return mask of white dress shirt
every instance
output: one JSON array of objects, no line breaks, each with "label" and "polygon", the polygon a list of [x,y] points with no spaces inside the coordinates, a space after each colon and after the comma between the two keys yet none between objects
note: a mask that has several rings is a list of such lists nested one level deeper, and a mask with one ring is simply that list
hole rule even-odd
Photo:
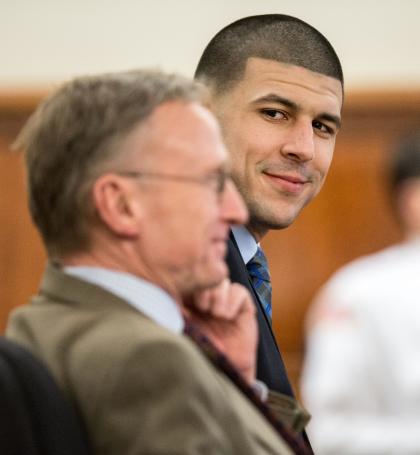
[{"label": "white dress shirt", "polygon": [[255,239],[245,226],[241,225],[231,227],[232,232],[239,249],[240,253],[245,264],[246,264],[253,258],[257,251],[259,245]]}]

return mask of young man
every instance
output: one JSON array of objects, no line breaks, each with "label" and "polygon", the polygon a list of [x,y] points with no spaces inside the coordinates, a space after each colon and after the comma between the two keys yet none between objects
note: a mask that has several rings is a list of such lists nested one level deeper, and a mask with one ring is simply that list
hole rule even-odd
[{"label": "young man", "polygon": [[293,395],[271,326],[271,289],[267,264],[259,243],[269,230],[285,228],[291,224],[304,206],[314,198],[322,187],[332,159],[336,136],[340,127],[340,115],[343,98],[343,77],[340,62],[333,48],[323,35],[305,22],[289,16],[275,14],[247,17],[228,25],[211,40],[200,59],[195,76],[209,87],[211,93],[210,108],[219,120],[232,163],[232,176],[248,208],[250,217],[246,227],[232,228],[227,259],[231,279],[244,285],[251,291],[257,310],[259,334],[257,377],[273,389],[288,395]]}]

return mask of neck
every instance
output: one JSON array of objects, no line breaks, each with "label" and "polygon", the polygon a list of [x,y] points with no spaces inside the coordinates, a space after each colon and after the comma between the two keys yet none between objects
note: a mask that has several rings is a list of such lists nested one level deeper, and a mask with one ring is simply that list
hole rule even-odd
[{"label": "neck", "polygon": [[268,232],[268,228],[263,228],[260,226],[250,221],[246,226],[247,229],[255,239],[258,244]]},{"label": "neck", "polygon": [[60,264],[64,266],[80,266],[97,267],[115,270],[123,272],[131,273],[133,272],[129,270],[128,263],[123,267],[117,255],[109,254],[109,250],[90,249],[85,251],[79,251],[73,252],[61,257],[59,260]]}]

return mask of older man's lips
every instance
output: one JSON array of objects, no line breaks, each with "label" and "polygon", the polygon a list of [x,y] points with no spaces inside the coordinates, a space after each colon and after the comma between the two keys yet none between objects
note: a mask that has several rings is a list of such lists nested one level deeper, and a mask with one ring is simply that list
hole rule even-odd
[{"label": "older man's lips", "polygon": [[297,194],[302,191],[304,187],[309,181],[308,179],[299,175],[289,174],[277,174],[266,172],[262,174],[277,188],[283,191],[290,193]]}]

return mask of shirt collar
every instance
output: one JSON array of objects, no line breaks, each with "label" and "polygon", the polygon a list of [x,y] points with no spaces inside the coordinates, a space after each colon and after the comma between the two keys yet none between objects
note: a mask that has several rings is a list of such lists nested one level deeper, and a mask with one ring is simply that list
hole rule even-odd
[{"label": "shirt collar", "polygon": [[240,253],[246,265],[255,255],[257,251],[259,245],[255,239],[245,226],[240,225],[238,226],[232,226],[231,230],[239,249]]},{"label": "shirt collar", "polygon": [[163,290],[157,286],[136,276],[122,272],[103,268],[86,266],[70,266],[62,268],[64,272],[83,280],[94,284],[116,295],[160,325],[176,333],[181,333],[184,328],[184,321],[180,310],[175,301]]}]

